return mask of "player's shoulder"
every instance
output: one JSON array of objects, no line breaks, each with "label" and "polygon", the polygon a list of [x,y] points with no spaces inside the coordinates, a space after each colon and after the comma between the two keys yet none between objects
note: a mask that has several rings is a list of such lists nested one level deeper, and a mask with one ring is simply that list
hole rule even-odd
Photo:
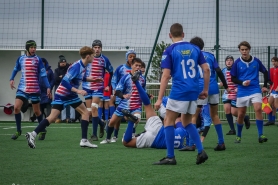
[{"label": "player's shoulder", "polygon": [[240,57],[238,58],[234,61],[234,64],[237,64],[242,61]]},{"label": "player's shoulder", "polygon": [[210,56],[211,57],[215,57],[213,53],[206,51],[202,51],[203,55]]},{"label": "player's shoulder", "polygon": [[105,61],[109,61],[109,58],[106,56],[102,54],[101,55],[100,57],[104,59]]},{"label": "player's shoulder", "polygon": [[222,70],[223,73],[227,71],[227,67],[224,67]]}]

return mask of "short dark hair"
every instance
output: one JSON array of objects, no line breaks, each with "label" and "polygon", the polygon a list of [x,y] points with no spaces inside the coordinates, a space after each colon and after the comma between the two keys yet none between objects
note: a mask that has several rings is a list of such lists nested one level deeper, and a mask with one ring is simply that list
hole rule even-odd
[{"label": "short dark hair", "polygon": [[174,23],[170,28],[170,32],[173,37],[181,37],[183,33],[183,26],[182,25],[178,23]]},{"label": "short dark hair", "polygon": [[142,61],[141,66],[141,68],[146,68],[146,66],[145,62]]},{"label": "short dark hair", "polygon": [[274,56],[271,60],[273,60],[277,62],[278,62],[278,57]]},{"label": "short dark hair", "polygon": [[244,41],[240,42],[240,44],[238,46],[238,48],[239,50],[241,46],[245,46],[246,47],[250,50],[251,49],[251,45],[246,41]]},{"label": "short dark hair", "polygon": [[141,64],[142,66],[143,61],[139,58],[134,58],[132,61],[132,65],[136,62]]},{"label": "short dark hair", "polygon": [[204,42],[202,38],[197,36],[193,38],[190,40],[190,44],[191,43],[199,47],[201,51],[202,49],[203,51],[204,46]]},{"label": "short dark hair", "polygon": [[95,52],[91,47],[85,46],[81,48],[79,52],[80,55],[82,59],[85,59],[87,55],[90,55],[95,53]]}]

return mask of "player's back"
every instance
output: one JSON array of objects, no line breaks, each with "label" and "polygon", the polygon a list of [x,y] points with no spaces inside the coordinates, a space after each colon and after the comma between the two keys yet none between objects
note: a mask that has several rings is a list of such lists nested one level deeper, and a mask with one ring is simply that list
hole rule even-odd
[{"label": "player's back", "polygon": [[218,94],[219,92],[219,88],[217,82],[216,75],[216,71],[214,70],[218,67],[219,67],[217,62],[213,54],[208,52],[202,51],[203,54],[205,59],[209,66],[210,70],[210,78],[209,89],[208,94],[210,95],[214,94]]},{"label": "player's back", "polygon": [[172,83],[172,87],[171,92],[169,98],[176,100],[183,101],[189,101],[196,100],[198,96],[198,92],[199,90],[198,86],[199,80],[199,76],[198,65],[205,63],[204,58],[199,48],[196,46],[187,42],[181,42],[177,42],[168,47],[165,51],[162,57],[162,61],[161,66],[162,68],[166,68],[171,70]]}]

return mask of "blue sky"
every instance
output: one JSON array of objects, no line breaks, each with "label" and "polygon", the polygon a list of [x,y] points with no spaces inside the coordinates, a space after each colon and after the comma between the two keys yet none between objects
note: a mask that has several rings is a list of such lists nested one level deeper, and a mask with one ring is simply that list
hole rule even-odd
[{"label": "blue sky", "polygon": [[[152,47],[155,39],[166,2],[166,0],[59,0],[45,0],[44,33],[44,44],[46,48],[63,47],[74,47],[78,48],[84,45],[90,45],[94,39],[98,39],[102,40],[104,46],[115,46],[122,47],[126,46],[137,47]],[[277,22],[278,14],[278,0],[220,0],[220,35],[220,44],[223,48],[228,46],[233,47],[237,46],[240,41],[245,40],[249,41],[252,46],[278,46],[278,40],[277,34],[278,26]],[[171,0],[165,18],[159,38],[159,41],[172,42],[168,37],[169,29],[172,23],[179,22],[184,26],[185,40],[188,40],[194,36],[200,36],[204,39],[206,48],[215,46],[216,30],[216,0]],[[41,42],[41,1],[37,0],[0,0],[0,25],[1,23],[0,32],[1,47],[5,46],[16,47],[24,46],[26,40],[35,39],[40,46]]]}]

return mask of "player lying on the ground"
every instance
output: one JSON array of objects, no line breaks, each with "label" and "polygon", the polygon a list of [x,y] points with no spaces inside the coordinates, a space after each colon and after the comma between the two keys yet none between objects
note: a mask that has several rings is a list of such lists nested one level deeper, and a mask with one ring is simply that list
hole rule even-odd
[{"label": "player lying on the ground", "polygon": [[[145,127],[145,131],[140,134],[136,137],[132,138],[133,128],[135,122],[139,121],[138,118],[131,114],[129,110],[123,109],[122,112],[126,118],[127,118],[133,121],[129,122],[123,138],[123,145],[127,147],[142,148],[149,148],[166,149],[166,144],[164,131],[164,127],[161,119],[157,115],[150,103],[149,97],[143,88],[137,80],[140,75],[139,71],[134,74],[132,78],[138,90],[141,99],[144,105],[146,113],[146,117],[147,121]],[[175,136],[174,144],[175,148],[181,148],[185,146],[188,139],[188,134],[181,122],[180,116],[176,121]]]}]

